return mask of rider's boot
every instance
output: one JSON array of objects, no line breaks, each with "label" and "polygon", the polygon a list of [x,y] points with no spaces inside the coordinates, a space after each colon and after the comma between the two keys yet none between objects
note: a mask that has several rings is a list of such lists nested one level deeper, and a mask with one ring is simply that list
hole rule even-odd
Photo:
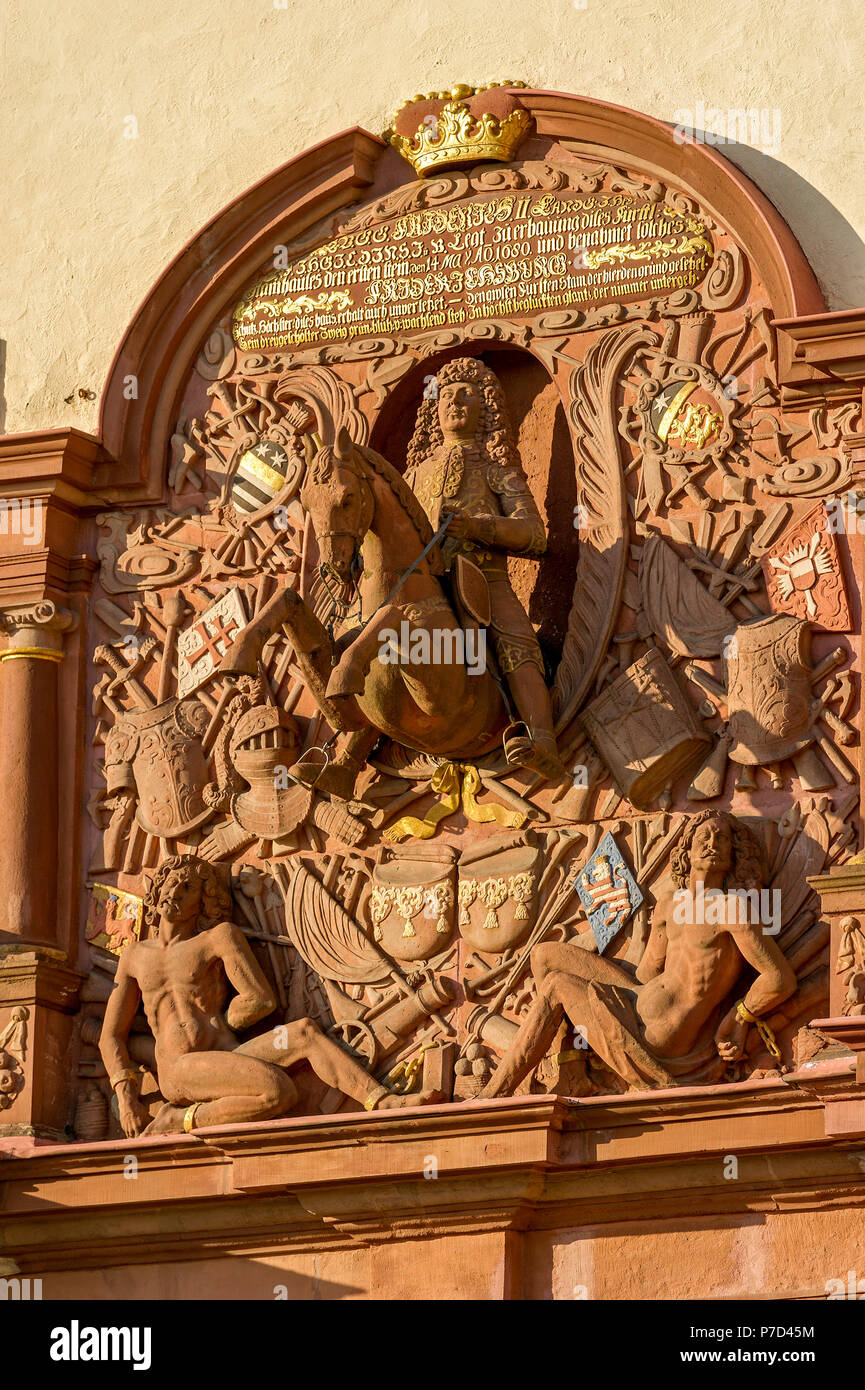
[{"label": "rider's boot", "polygon": [[525,662],[507,675],[510,691],[526,729],[526,735],[512,737],[507,741],[506,756],[509,766],[530,768],[555,785],[570,779],[559,757],[553,729],[553,721],[549,693],[539,668],[533,662]]},{"label": "rider's boot", "polygon": [[289,775],[315,790],[334,795],[343,800],[349,800],[353,798],[355,782],[362,766],[354,759],[348,758],[341,762],[337,761],[323,766],[321,760],[301,759],[289,769]]}]

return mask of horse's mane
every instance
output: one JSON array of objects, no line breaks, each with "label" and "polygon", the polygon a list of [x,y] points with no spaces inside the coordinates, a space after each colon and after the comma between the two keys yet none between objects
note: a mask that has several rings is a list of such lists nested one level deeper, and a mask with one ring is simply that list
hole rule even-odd
[{"label": "horse's mane", "polygon": [[[388,484],[402,508],[414,526],[423,548],[429,543],[434,533],[427,516],[416,496],[397,469],[382,456],[372,449],[364,445],[354,444],[354,449],[368,466]],[[435,546],[428,557],[430,572],[434,574],[441,574],[443,570],[440,548]]]}]

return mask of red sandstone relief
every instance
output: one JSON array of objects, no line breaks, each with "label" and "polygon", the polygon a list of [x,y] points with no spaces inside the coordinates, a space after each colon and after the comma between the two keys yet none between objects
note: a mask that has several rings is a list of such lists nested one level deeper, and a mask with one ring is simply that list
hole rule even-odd
[{"label": "red sandstone relief", "polygon": [[[424,146],[434,172],[309,227],[209,328],[164,440],[163,492],[95,517],[98,560],[86,635],[91,662],[82,1003],[75,1030],[78,1137],[162,1132],[257,1119],[540,1091],[584,1095],[775,1076],[795,1065],[797,1035],[829,1007],[829,928],[810,880],[854,856],[859,795],[856,489],[861,481],[860,410],[848,401],[805,409],[782,389],[770,286],[709,204],[620,162],[602,164],[520,122],[514,150],[473,165]],[[849,1015],[862,1010],[861,932],[848,926],[836,964]],[[441,115],[448,142],[468,136]]]}]

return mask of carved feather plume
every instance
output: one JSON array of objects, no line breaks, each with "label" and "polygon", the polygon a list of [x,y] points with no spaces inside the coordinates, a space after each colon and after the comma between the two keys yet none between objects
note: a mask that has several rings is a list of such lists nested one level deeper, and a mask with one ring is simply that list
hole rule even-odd
[{"label": "carved feather plume", "polygon": [[625,485],[620,459],[615,396],[619,377],[627,360],[639,346],[655,343],[655,335],[643,328],[630,326],[605,333],[589,350],[585,359],[571,374],[569,420],[575,451],[580,546],[577,576],[563,649],[552,692],[557,733],[566,727],[587,695],[610,642],[620,603],[628,553],[628,536]]},{"label": "carved feather plume", "polygon": [[283,873],[277,878],[284,896],[286,931],[305,963],[323,979],[344,984],[390,984],[394,974],[392,964],[343,907],[305,867],[299,865],[287,885]]},{"label": "carved feather plume", "polygon": [[325,366],[308,365],[292,368],[278,380],[274,398],[282,404],[295,400],[303,402],[315,415],[317,432],[323,445],[333,446],[341,429],[345,427],[354,443],[362,445],[366,443],[369,429],[366,417],[357,408],[351,387]]}]

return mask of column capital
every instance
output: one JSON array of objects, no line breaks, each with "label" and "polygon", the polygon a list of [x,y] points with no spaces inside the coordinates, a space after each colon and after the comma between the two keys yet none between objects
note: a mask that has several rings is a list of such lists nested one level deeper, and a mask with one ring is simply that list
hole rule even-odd
[{"label": "column capital", "polygon": [[0,662],[17,658],[29,657],[57,662],[63,659],[64,634],[77,627],[78,615],[46,598],[29,603],[15,604],[0,608],[0,628],[8,637],[7,647],[0,654]]}]

